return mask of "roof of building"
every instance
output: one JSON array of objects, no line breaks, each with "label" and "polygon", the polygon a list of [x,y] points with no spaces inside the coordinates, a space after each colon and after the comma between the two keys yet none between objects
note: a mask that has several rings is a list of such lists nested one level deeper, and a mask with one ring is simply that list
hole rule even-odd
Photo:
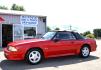
[{"label": "roof of building", "polygon": [[19,11],[10,10],[0,10],[0,14],[5,14],[18,15],[31,15],[41,17],[47,17],[45,16],[37,14],[39,13],[31,12]]}]

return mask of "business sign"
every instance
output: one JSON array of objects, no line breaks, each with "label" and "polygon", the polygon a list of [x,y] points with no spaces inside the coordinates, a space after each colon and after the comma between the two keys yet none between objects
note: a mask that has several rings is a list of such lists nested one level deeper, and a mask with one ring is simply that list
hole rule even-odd
[{"label": "business sign", "polygon": [[37,25],[38,23],[38,17],[32,16],[22,16],[20,17],[21,23],[21,24],[28,25]]}]

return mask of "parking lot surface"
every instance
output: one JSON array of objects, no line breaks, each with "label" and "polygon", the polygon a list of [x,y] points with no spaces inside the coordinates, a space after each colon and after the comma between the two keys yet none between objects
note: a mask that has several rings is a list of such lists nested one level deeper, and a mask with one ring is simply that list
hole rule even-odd
[{"label": "parking lot surface", "polygon": [[97,50],[96,52],[92,52],[89,58],[83,59],[84,58],[80,58],[77,56],[69,56],[63,57],[53,58],[45,60],[40,64],[36,65],[30,65],[28,64],[24,61],[12,61],[6,60],[6,59],[3,54],[3,51],[0,51],[0,70],[101,70],[101,40],[97,40]]}]

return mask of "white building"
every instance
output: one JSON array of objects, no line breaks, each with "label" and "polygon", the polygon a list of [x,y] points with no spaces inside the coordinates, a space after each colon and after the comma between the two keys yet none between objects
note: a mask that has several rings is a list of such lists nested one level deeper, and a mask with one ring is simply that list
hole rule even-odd
[{"label": "white building", "polygon": [[0,10],[0,46],[4,47],[7,46],[8,43],[16,40],[22,40],[31,38],[40,37],[44,34],[45,34],[46,30],[46,16],[39,16],[28,13],[22,12],[14,11]]}]

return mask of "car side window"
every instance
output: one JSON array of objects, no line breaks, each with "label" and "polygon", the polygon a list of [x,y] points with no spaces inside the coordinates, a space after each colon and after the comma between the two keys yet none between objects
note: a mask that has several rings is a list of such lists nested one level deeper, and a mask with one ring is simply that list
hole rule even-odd
[{"label": "car side window", "polygon": [[57,32],[56,38],[63,40],[75,40],[76,39],[74,35],[72,33],[68,32],[59,32],[58,34]]}]

